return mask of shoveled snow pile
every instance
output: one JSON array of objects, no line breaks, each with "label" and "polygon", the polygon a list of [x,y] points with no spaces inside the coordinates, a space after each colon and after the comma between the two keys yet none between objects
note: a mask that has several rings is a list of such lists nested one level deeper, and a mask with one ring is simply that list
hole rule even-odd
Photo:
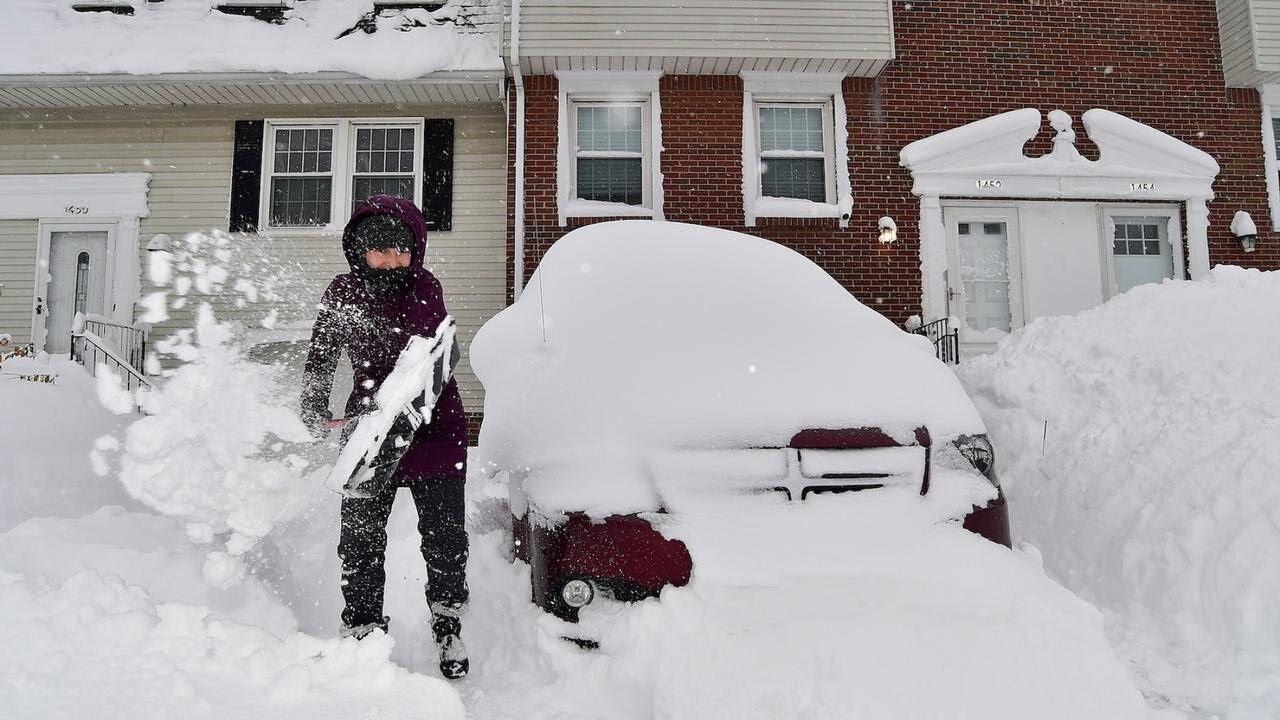
[{"label": "shoveled snow pile", "polygon": [[1094,310],[1072,316],[1037,320],[1001,344],[995,354],[969,361],[960,370],[995,440],[1000,474],[1009,497],[1015,535],[1041,549],[1048,572],[1107,612],[1111,635],[1142,677],[1147,695],[1199,717],[1270,718],[1280,716],[1280,402],[1280,274],[1218,266],[1205,281],[1140,286]]},{"label": "shoveled snow pile", "polygon": [[[446,3],[440,10],[397,9],[374,16],[368,32],[356,26],[374,11],[374,0],[328,0],[292,3],[281,24],[216,11],[209,0],[167,0],[162,3],[134,1],[135,14],[127,16],[104,12],[76,12],[73,0],[5,0],[0,11],[0,42],[6,50],[0,57],[0,74],[73,74],[78,73],[151,75],[173,73],[268,72],[301,73],[343,71],[379,79],[410,79],[441,70],[500,69],[496,32],[480,28],[464,33],[457,28],[468,23],[465,12],[497,12],[481,5],[464,9],[458,0]],[[493,20],[482,14],[480,23]]]},{"label": "shoveled snow pile", "polygon": [[313,438],[290,406],[295,403],[296,387],[287,384],[270,368],[250,363],[230,341],[233,327],[216,321],[206,304],[199,309],[196,333],[178,335],[191,346],[186,354],[192,362],[178,368],[157,390],[139,394],[146,415],[129,424],[120,455],[120,479],[133,496],[159,512],[185,521],[191,538],[206,542],[218,533],[234,533],[228,544],[242,551],[268,534],[276,523],[293,518],[316,488],[307,481],[308,461],[286,450],[292,442],[304,450]]}]

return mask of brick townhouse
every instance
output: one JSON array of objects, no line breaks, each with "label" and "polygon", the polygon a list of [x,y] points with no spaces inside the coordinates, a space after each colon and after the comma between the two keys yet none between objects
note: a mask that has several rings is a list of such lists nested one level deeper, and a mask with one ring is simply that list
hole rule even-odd
[{"label": "brick townhouse", "polygon": [[[1006,332],[1038,316],[1079,311],[1139,283],[1204,275],[1214,263],[1280,268],[1280,244],[1274,231],[1274,147],[1264,147],[1261,77],[1224,77],[1223,52],[1247,65],[1262,51],[1230,49],[1242,30],[1231,21],[1257,2],[1109,0],[758,2],[665,2],[639,13],[621,4],[542,0],[508,1],[503,50],[508,65],[509,249],[515,259],[513,293],[551,243],[569,230],[604,218],[645,217],[711,225],[764,236],[808,255],[863,301],[894,320],[958,318],[963,352],[983,351]],[[1247,211],[1261,232],[1255,251],[1245,252],[1231,225],[1238,211]],[[894,242],[881,242],[881,217],[897,225]]]}]

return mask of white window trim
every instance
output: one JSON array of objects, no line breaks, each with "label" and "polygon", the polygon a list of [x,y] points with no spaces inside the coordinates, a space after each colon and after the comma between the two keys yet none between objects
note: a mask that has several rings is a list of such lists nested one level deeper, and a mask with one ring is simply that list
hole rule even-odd
[{"label": "white window trim", "polygon": [[[600,71],[556,71],[558,80],[557,195],[558,221],[562,228],[570,217],[647,217],[664,220],[663,175],[660,168],[661,140],[661,115],[658,82],[661,72],[631,71],[614,72]],[[576,117],[572,107],[577,103],[639,103],[642,107],[644,201],[640,207],[623,203],[582,200],[576,197]]]},{"label": "white window trim", "polygon": [[1280,163],[1277,158],[1276,147],[1276,139],[1272,120],[1280,116],[1280,85],[1266,85],[1261,91],[1262,135],[1264,150],[1265,179],[1270,211],[1272,231],[1280,231]]},{"label": "white window trim", "polygon": [[[742,142],[742,186],[745,226],[754,227],[759,217],[824,218],[837,218],[842,229],[848,227],[853,205],[849,163],[847,115],[842,88],[844,75],[840,73],[786,73],[742,72],[744,91]],[[827,144],[829,203],[816,203],[805,200],[762,197],[761,186],[758,117],[756,110],[760,105],[787,104],[820,104],[831,109],[824,113],[824,140]]]},{"label": "white window trim", "polygon": [[[329,234],[340,233],[350,215],[352,178],[354,174],[355,132],[359,128],[380,127],[412,128],[415,132],[413,176],[414,180],[414,204],[421,207],[423,189],[422,176],[424,149],[424,118],[339,118],[267,119],[264,123],[263,147],[260,186],[259,229],[278,236]],[[274,131],[281,129],[310,129],[331,127],[334,131],[331,168],[332,184],[331,211],[329,222],[322,226],[275,226],[270,223],[271,195],[271,181],[274,174]]]}]

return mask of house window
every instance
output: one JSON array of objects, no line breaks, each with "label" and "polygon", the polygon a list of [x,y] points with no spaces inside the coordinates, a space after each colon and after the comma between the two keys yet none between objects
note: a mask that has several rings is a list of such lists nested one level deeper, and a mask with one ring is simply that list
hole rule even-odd
[{"label": "house window", "polygon": [[330,128],[276,128],[274,132],[273,158],[270,191],[270,225],[280,227],[324,226],[330,223],[333,182],[332,172],[333,138],[334,130]]},{"label": "house window", "polygon": [[386,122],[330,120],[326,121],[274,121],[267,124],[268,152],[264,154],[264,177],[263,209],[269,228],[336,228],[362,200],[376,194],[402,196],[420,204],[421,148],[422,121]]},{"label": "house window", "polygon": [[760,196],[767,197],[802,199],[818,203],[832,203],[833,188],[829,139],[829,106],[801,104],[759,104],[756,111],[759,153]]},{"label": "house window", "polygon": [[362,201],[373,195],[379,194],[413,198],[415,186],[415,149],[416,145],[415,130],[410,128],[362,127],[355,130],[356,135],[351,210]]},{"label": "house window", "polygon": [[645,204],[644,103],[574,103],[575,139],[575,194],[577,199],[639,206]]},{"label": "house window", "polygon": [[845,228],[852,212],[852,192],[848,169],[847,120],[842,91],[843,74],[835,73],[781,73],[743,72],[742,189],[746,226],[754,226],[758,217],[835,218]]},{"label": "house window", "polygon": [[564,226],[570,217],[642,217],[663,218],[663,188],[658,155],[661,149],[661,115],[658,83],[661,73],[648,71],[557,71],[559,112],[557,126],[557,205],[560,225]]}]

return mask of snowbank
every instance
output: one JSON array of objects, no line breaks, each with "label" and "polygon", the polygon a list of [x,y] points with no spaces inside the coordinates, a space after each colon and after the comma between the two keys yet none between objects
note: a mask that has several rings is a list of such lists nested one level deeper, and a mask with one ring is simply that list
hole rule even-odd
[{"label": "snowbank", "polygon": [[343,71],[378,79],[413,79],[436,71],[500,69],[496,31],[460,32],[454,23],[462,3],[455,0],[439,11],[405,10],[376,19],[378,31],[371,34],[358,30],[340,38],[373,9],[373,0],[330,0],[297,3],[280,25],[214,11],[209,0],[168,0],[163,3],[134,2],[134,16],[74,12],[72,0],[6,0],[0,13],[0,74],[137,74],[247,72],[305,73]]},{"label": "snowbank", "polygon": [[436,720],[464,717],[456,692],[443,681],[411,673],[389,662],[393,641],[381,635],[365,641],[321,639],[296,632],[290,612],[257,581],[247,582],[230,594],[201,582],[202,553],[193,548],[175,523],[152,515],[105,511],[81,520],[31,521],[0,537],[0,698],[6,717],[54,719],[88,717],[143,719],[178,717],[196,719],[250,718],[298,720],[320,717],[385,717]]},{"label": "snowbank", "polygon": [[1248,719],[1280,716],[1280,562],[1280,373],[1275,372],[1280,350],[1280,274],[1218,266],[1205,281],[1142,286],[1078,316],[1039,319],[1001,344],[995,354],[965,363],[960,372],[991,430],[1017,536],[1041,548],[1049,572],[1108,612],[1113,637],[1144,677],[1148,695],[1197,714]]},{"label": "snowbank", "polygon": [[[77,517],[107,505],[138,507],[117,481],[96,476],[88,452],[96,438],[116,430],[126,421],[103,408],[94,395],[92,378],[81,365],[43,355],[37,358],[11,358],[0,365],[0,532],[30,517]],[[39,383],[22,380],[8,373],[56,375],[55,383]]]},{"label": "snowbank", "polygon": [[471,345],[471,363],[486,390],[485,420],[479,440],[487,458],[505,469],[607,458],[613,474],[643,474],[626,459],[655,449],[675,447],[786,447],[793,434],[807,428],[876,426],[898,429],[927,425],[936,440],[982,429],[980,419],[951,372],[936,360],[928,343],[903,331],[856,300],[818,266],[792,250],[752,235],[677,223],[639,220],[602,223],[573,231],[552,245],[519,300],[483,326]]}]

